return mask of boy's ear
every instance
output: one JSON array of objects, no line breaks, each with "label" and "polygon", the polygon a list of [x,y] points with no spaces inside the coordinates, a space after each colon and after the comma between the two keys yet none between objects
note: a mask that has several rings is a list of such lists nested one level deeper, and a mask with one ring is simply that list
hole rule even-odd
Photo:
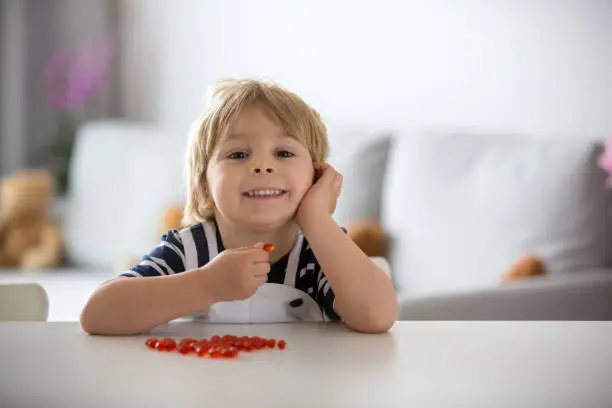
[{"label": "boy's ear", "polygon": [[314,168],[313,179],[313,184],[320,178],[321,174],[321,170],[316,168]]}]

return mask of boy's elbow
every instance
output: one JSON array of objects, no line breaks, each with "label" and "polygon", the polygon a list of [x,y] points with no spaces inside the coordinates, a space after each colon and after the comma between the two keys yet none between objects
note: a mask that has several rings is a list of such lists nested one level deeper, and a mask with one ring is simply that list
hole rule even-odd
[{"label": "boy's elbow", "polygon": [[353,321],[345,321],[346,325],[353,330],[364,333],[375,334],[380,334],[388,332],[393,326],[396,320],[396,314],[369,313],[369,316]]},{"label": "boy's elbow", "polygon": [[371,319],[367,326],[367,332],[374,334],[380,334],[388,332],[393,326],[395,322],[395,318],[389,319],[391,318],[380,318],[376,319]]},{"label": "boy's elbow", "polygon": [[88,334],[98,334],[96,326],[95,321],[91,315],[92,314],[89,305],[87,303],[81,311],[79,320],[82,331]]},{"label": "boy's elbow", "polygon": [[85,305],[81,311],[79,319],[80,324],[82,331],[88,334],[93,335],[102,335],[109,334],[108,329],[104,327],[105,323],[106,323],[102,317],[96,304],[96,302],[92,302],[91,298]]},{"label": "boy's elbow", "polygon": [[108,315],[108,311],[104,313],[105,304],[114,303],[106,295],[101,293],[108,284],[124,278],[115,278],[101,284],[99,288],[91,295],[83,307],[80,313],[79,320],[82,331],[88,334],[109,334],[107,326],[109,322]]},{"label": "boy's elbow", "polygon": [[357,332],[371,334],[382,334],[388,332],[392,328],[395,321],[389,322],[357,322],[345,321],[346,326],[351,329]]},{"label": "boy's elbow", "polygon": [[389,331],[395,323],[397,317],[398,307],[397,299],[393,299],[384,306],[376,310],[370,309],[366,321],[367,331],[371,333],[384,333]]},{"label": "boy's elbow", "polygon": [[92,335],[97,334],[94,328],[87,323],[82,320],[81,320],[80,324],[81,328],[82,331],[87,334]]}]

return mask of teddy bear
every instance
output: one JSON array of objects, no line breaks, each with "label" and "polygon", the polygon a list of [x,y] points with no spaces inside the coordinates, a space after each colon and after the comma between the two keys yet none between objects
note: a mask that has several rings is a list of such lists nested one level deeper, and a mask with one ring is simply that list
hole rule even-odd
[{"label": "teddy bear", "polygon": [[384,257],[387,249],[388,236],[378,221],[372,220],[358,220],[347,225],[347,234],[353,241],[364,253],[370,257]]},{"label": "teddy bear", "polygon": [[501,283],[506,284],[518,281],[526,278],[538,276],[543,276],[547,274],[544,262],[540,258],[533,254],[529,254],[520,259],[505,272],[502,276]]},{"label": "teddy bear", "polygon": [[55,192],[55,186],[53,176],[45,170],[27,170],[14,173],[3,178],[0,184],[0,267],[15,267],[26,270],[57,267],[62,263],[64,252],[63,238],[59,226],[49,213],[48,208]]},{"label": "teddy bear", "polygon": [[160,235],[165,233],[169,230],[175,229],[180,231],[183,227],[182,221],[184,214],[184,206],[176,204],[177,205],[171,205],[166,207],[160,221],[159,227],[159,231]]}]

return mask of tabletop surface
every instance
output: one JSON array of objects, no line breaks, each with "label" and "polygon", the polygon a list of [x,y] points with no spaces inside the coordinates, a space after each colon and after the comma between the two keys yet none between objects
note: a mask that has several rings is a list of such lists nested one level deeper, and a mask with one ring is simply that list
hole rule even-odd
[{"label": "tabletop surface", "polygon": [[[121,337],[93,336],[83,333],[77,323],[0,323],[0,407],[91,407],[152,406],[205,407],[262,406],[309,407],[415,406],[576,407],[612,407],[612,322],[398,322],[389,333],[378,335],[355,333],[337,324],[220,325],[182,322],[175,322],[157,328],[145,335]],[[144,344],[147,337],[210,337],[216,334],[257,336],[287,340],[287,348],[244,353],[234,359],[215,359],[150,350]]]}]

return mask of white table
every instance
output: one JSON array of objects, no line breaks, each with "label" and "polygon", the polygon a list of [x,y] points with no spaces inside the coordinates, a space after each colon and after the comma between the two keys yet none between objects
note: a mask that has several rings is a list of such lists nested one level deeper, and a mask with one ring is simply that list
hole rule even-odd
[{"label": "white table", "polygon": [[111,407],[134,406],[195,407],[315,407],[416,406],[575,407],[612,406],[612,322],[575,322],[553,323],[531,322],[398,322],[389,334],[381,335],[357,334],[335,324],[224,325],[176,323],[154,329],[155,336],[209,337],[215,334],[231,334],[283,338],[289,343],[286,350],[264,350],[242,355],[236,359],[220,360],[153,351],[144,346],[147,335],[130,337],[102,337],[83,334],[76,323],[0,323],[0,407]]}]

